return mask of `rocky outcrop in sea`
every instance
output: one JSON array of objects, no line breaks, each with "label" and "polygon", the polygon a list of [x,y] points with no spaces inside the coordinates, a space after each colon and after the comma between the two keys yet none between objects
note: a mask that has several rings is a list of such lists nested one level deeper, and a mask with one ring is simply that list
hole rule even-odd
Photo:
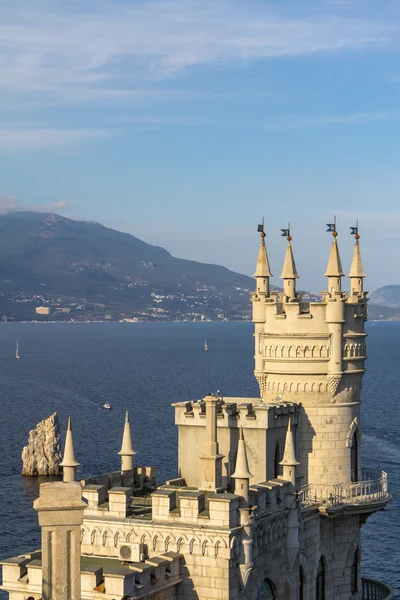
[{"label": "rocky outcrop in sea", "polygon": [[61,474],[60,463],[62,459],[62,455],[60,441],[60,427],[57,412],[37,424],[35,428],[29,432],[28,445],[23,448],[21,457],[23,462],[22,471],[22,475],[29,476],[55,476]]}]

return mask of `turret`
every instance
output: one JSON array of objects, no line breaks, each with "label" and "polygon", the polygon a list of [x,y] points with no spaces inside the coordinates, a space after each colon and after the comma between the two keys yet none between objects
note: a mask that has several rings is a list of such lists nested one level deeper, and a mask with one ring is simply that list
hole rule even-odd
[{"label": "turret", "polygon": [[258,227],[262,229],[261,234],[261,242],[258,257],[256,269],[254,275],[256,278],[256,291],[258,295],[263,295],[267,297],[269,296],[269,279],[272,275],[270,269],[267,251],[265,241],[265,233],[262,225]]},{"label": "turret", "polygon": [[134,457],[135,453],[132,446],[132,441],[130,423],[128,411],[126,413],[123,436],[121,451],[118,453],[121,457],[121,474],[133,470],[134,466]]},{"label": "turret", "polygon": [[284,261],[282,273],[280,277],[283,281],[283,294],[286,299],[286,301],[296,299],[296,279],[299,277],[297,271],[292,249],[291,242],[292,238],[290,235],[290,230],[288,229],[282,231],[288,232],[287,239],[288,242]]},{"label": "turret", "polygon": [[249,481],[254,476],[250,473],[248,464],[247,453],[244,438],[243,427],[240,427],[239,434],[238,451],[237,449],[236,466],[235,471],[232,477],[235,481],[235,493],[243,497],[246,503],[249,503]]},{"label": "turret", "polygon": [[296,460],[294,438],[292,429],[291,425],[291,421],[290,417],[289,417],[285,443],[283,459],[280,463],[283,467],[282,478],[287,481],[291,482],[294,487],[296,484],[296,468],[300,463]]},{"label": "turret", "polygon": [[76,480],[76,470],[80,463],[77,462],[75,456],[73,439],[72,430],[72,426],[70,417],[69,416],[65,443],[64,454],[62,463],[60,463],[60,466],[63,467],[63,482],[72,482]]},{"label": "turret", "polygon": [[358,227],[351,229],[357,231],[355,235],[355,244],[351,266],[349,274],[350,282],[350,297],[361,295],[363,292],[363,279],[365,276],[360,252],[359,241],[360,237],[358,233]]},{"label": "turret", "polygon": [[333,239],[330,254],[326,271],[325,277],[328,277],[328,292],[332,295],[341,292],[341,277],[345,276],[342,268],[341,261],[339,251],[337,243],[337,236],[336,225],[334,225],[335,229],[332,231]]}]

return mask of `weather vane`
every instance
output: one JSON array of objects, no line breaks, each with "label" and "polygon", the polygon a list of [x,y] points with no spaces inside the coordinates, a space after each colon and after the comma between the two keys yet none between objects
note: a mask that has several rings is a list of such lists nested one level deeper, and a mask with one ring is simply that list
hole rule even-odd
[{"label": "weather vane", "polygon": [[334,223],[326,224],[327,228],[328,226],[327,232],[331,232],[334,237],[337,237],[338,234],[336,228],[336,216],[334,216]]},{"label": "weather vane", "polygon": [[259,224],[258,227],[257,231],[259,232],[262,238],[265,238],[264,224],[264,216],[262,219],[262,224]]},{"label": "weather vane", "polygon": [[356,226],[354,227],[350,227],[351,232],[350,233],[352,236],[353,234],[356,240],[360,239],[360,236],[358,232],[359,227],[358,226],[358,219],[356,222]]},{"label": "weather vane", "polygon": [[288,228],[281,229],[282,234],[281,235],[282,237],[286,237],[288,241],[291,241],[292,239],[290,232],[290,221],[288,224]]}]

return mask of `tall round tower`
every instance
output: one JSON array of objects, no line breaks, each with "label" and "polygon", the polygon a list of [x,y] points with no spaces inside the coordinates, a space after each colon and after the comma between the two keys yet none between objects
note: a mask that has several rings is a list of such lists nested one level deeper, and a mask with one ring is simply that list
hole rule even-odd
[{"label": "tall round tower", "polygon": [[297,433],[298,456],[303,484],[334,484],[358,479],[361,475],[359,458],[360,426],[359,422],[361,389],[366,351],[364,323],[367,315],[366,306],[367,300],[362,285],[364,274],[361,259],[358,234],[349,276],[351,283],[351,294],[341,289],[343,273],[337,240],[336,226],[333,226],[333,240],[325,276],[328,280],[328,290],[321,293],[321,302],[304,302],[295,289],[297,275],[291,239],[289,235],[282,276],[284,283],[283,292],[267,292],[259,286],[258,265],[256,270],[257,288],[252,297],[255,328],[255,375],[260,387],[260,394],[264,402],[285,401],[302,403],[302,417]]}]

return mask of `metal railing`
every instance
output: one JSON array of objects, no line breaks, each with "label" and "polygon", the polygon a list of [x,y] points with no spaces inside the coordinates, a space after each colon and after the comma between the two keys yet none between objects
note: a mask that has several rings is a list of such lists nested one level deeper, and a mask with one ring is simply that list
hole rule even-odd
[{"label": "metal railing", "polygon": [[362,600],[394,600],[394,594],[391,589],[387,586],[376,580],[362,578]]},{"label": "metal railing", "polygon": [[322,504],[333,507],[345,504],[359,504],[370,503],[383,500],[389,496],[388,488],[387,473],[373,469],[362,469],[361,480],[356,482],[349,482],[332,485],[318,484],[310,484],[302,487],[300,491],[300,496],[303,507],[307,507]]}]

